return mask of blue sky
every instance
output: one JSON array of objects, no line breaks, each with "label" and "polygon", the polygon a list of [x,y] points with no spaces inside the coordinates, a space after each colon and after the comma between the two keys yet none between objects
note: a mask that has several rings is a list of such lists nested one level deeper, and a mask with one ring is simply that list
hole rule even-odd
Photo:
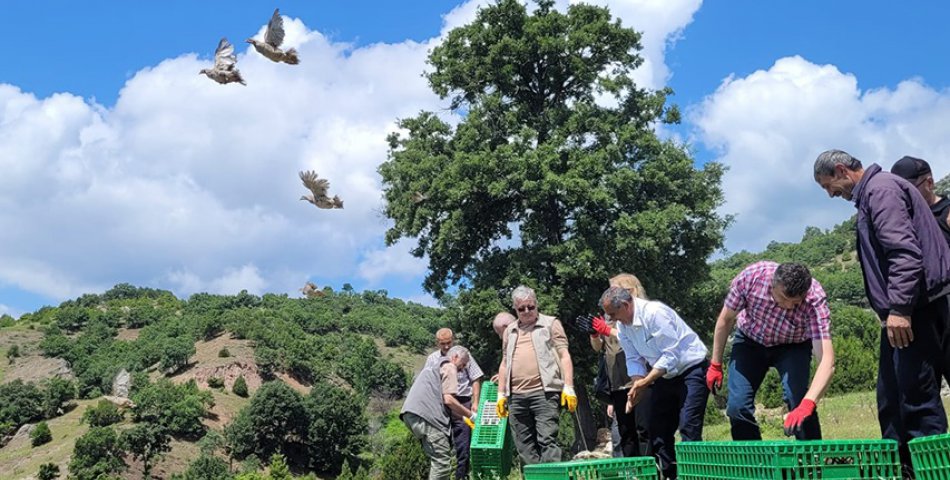
[{"label": "blue sky", "polygon": [[[448,28],[467,22],[479,2],[354,0],[345,2],[163,2],[128,4],[121,1],[5,3],[0,25],[10,40],[0,44],[0,169],[0,286],[0,313],[19,314],[121,282],[171,289],[181,297],[197,291],[295,293],[306,279],[322,285],[388,289],[391,295],[432,303],[420,286],[426,263],[408,256],[408,241],[385,249],[376,166],[385,159],[384,139],[394,119],[445,106],[419,78],[426,52]],[[727,164],[725,212],[739,215],[727,238],[727,250],[760,249],[771,240],[796,241],[808,224],[828,228],[848,216],[851,206],[827,199],[808,177],[811,161],[822,149],[838,147],[887,167],[903,153],[929,159],[937,172],[950,170],[950,95],[947,57],[950,35],[943,25],[950,7],[942,2],[893,3],[880,1],[798,2],[601,0],[626,24],[643,31],[645,65],[634,78],[651,88],[671,85],[686,116],[683,124],[662,132],[690,144],[699,163],[713,159]],[[300,49],[303,63],[296,67],[271,64],[245,49],[244,39],[258,33],[277,5],[287,22],[287,43]],[[235,45],[248,87],[215,85],[196,72],[207,66],[219,37],[227,36]],[[316,169],[347,202],[344,211],[317,211],[296,200],[300,193],[296,170]]]}]

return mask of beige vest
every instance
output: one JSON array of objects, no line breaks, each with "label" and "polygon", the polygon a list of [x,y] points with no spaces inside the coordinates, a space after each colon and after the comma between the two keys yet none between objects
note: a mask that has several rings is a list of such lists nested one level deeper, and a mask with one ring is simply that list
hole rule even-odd
[{"label": "beige vest", "polygon": [[[555,318],[539,313],[536,325],[543,328],[534,328],[532,332],[532,341],[535,351],[544,391],[555,392],[562,391],[564,384],[561,374],[560,362],[558,354],[552,342],[551,333],[551,327]],[[506,360],[506,384],[510,394],[511,388],[511,363],[519,333],[518,322],[514,321],[506,329],[505,334],[507,339]]]}]

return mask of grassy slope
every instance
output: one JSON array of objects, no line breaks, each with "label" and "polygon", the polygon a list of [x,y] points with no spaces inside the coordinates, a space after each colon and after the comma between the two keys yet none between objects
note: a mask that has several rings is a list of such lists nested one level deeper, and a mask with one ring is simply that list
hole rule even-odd
[{"label": "grassy slope", "polygon": [[[871,439],[880,438],[880,431],[877,419],[876,401],[875,392],[856,392],[825,399],[821,401],[818,407],[823,435],[824,439]],[[759,420],[762,431],[763,439],[770,440],[785,439],[782,429],[782,413],[762,415]],[[729,426],[728,421],[717,425],[707,426],[704,430],[704,440],[730,440]],[[950,413],[950,398],[943,398],[945,407]]]}]

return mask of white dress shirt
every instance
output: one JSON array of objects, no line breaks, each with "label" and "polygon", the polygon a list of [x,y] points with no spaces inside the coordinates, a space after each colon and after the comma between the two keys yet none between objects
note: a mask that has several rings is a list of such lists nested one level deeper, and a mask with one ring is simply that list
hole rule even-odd
[{"label": "white dress shirt", "polygon": [[692,329],[687,325],[674,310],[660,302],[634,298],[634,315],[630,326],[618,321],[620,343],[626,356],[627,371],[630,376],[647,376],[647,364],[666,371],[663,377],[668,379],[676,377],[685,370],[703,361],[707,354],[707,348]]}]

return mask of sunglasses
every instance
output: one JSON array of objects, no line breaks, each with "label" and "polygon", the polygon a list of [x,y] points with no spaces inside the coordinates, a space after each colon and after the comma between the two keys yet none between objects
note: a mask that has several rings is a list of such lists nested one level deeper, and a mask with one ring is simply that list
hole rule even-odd
[{"label": "sunglasses", "polygon": [[526,305],[516,309],[517,312],[522,313],[528,312],[530,311],[534,311],[537,307],[533,305]]}]

